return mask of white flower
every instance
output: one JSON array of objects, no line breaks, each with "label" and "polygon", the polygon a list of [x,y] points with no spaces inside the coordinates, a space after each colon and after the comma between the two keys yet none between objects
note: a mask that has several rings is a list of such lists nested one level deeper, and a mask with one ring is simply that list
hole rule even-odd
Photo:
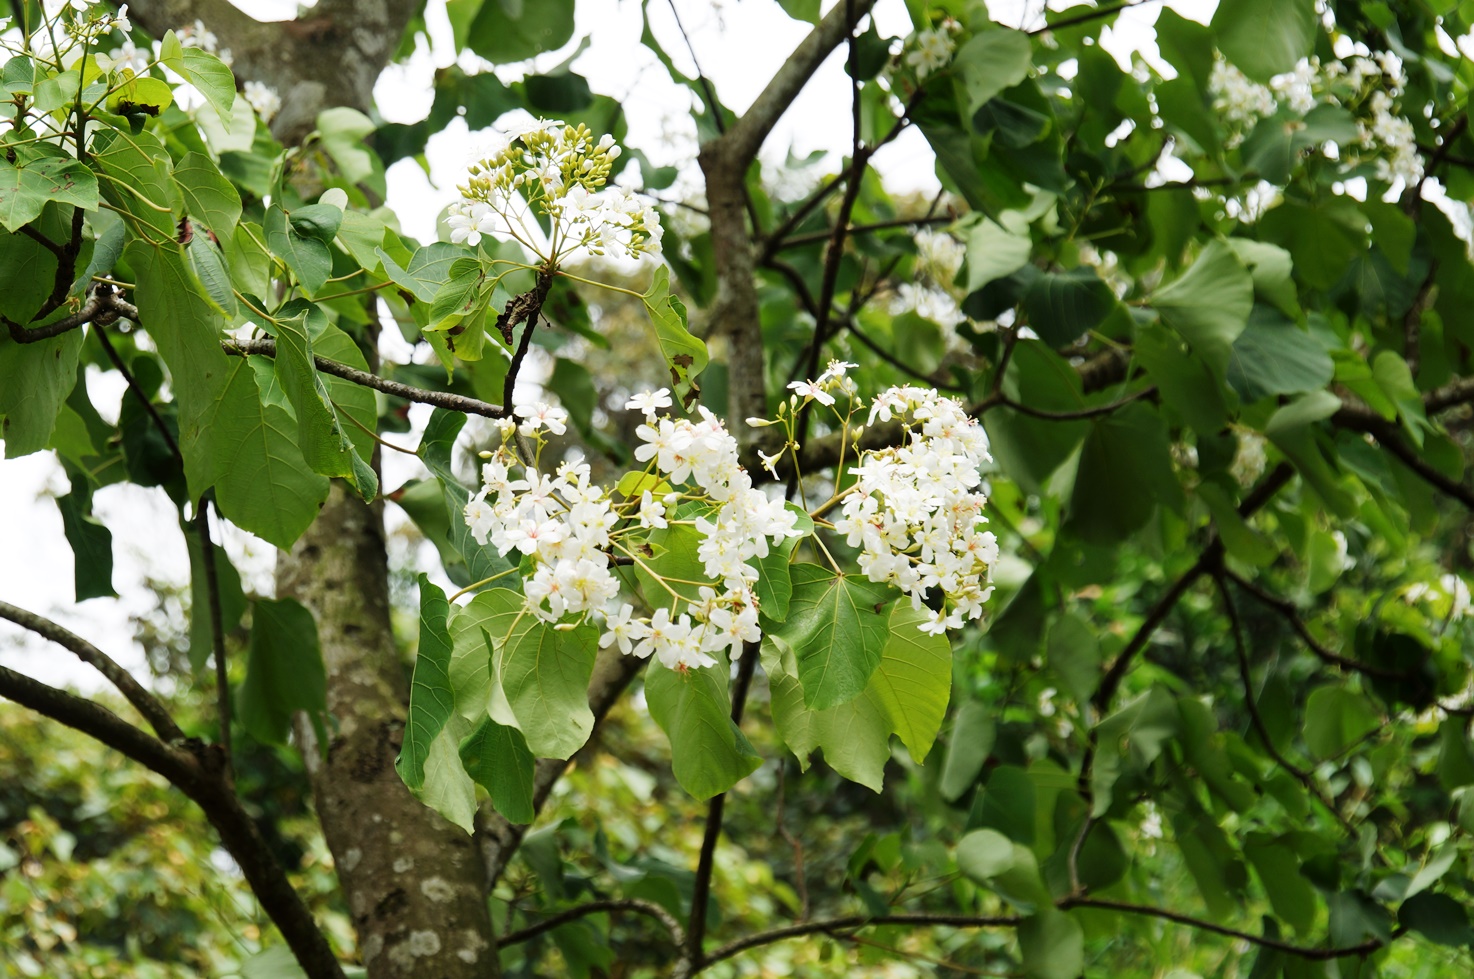
[{"label": "white flower", "polygon": [[531,404],[522,404],[514,407],[514,415],[525,420],[518,427],[518,431],[525,436],[531,436],[545,429],[557,435],[565,434],[568,413],[560,407],[543,402],[535,402]]},{"label": "white flower", "polygon": [[945,67],[951,61],[955,48],[955,42],[947,24],[941,28],[933,30],[923,30],[917,33],[914,40],[915,47],[906,53],[905,62],[915,69],[918,80],[922,80],[935,71]]},{"label": "white flower", "polygon": [[672,407],[672,403],[669,388],[661,388],[652,392],[646,391],[635,394],[625,404],[625,409],[640,410],[648,419],[653,417],[659,409]]},{"label": "white flower", "polygon": [[816,382],[806,381],[796,381],[788,384],[788,388],[794,391],[802,398],[815,400],[826,406],[831,406],[835,404],[835,399]]},{"label": "white flower", "polygon": [[1250,80],[1240,69],[1219,58],[1214,64],[1209,77],[1209,91],[1213,98],[1213,107],[1228,123],[1244,128],[1250,127],[1260,119],[1274,114],[1278,105],[1271,89]]},{"label": "white flower", "polygon": [[655,500],[650,490],[646,490],[642,495],[639,516],[639,523],[642,528],[664,529],[668,527],[665,508],[662,503]]},{"label": "white flower", "polygon": [[242,93],[246,101],[256,112],[263,122],[269,123],[280,110],[282,103],[277,91],[273,88],[255,80],[248,80],[244,84]]}]

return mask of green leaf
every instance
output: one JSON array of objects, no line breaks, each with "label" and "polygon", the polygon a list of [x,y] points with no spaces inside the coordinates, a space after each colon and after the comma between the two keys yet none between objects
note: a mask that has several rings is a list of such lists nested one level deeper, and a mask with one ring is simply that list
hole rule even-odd
[{"label": "green leaf", "polygon": [[240,197],[234,186],[222,176],[210,158],[200,153],[189,152],[174,166],[173,175],[183,197],[185,213],[215,233],[222,241],[235,232],[242,213]]},{"label": "green leaf", "polygon": [[[313,470],[324,475],[346,478],[365,501],[372,500],[378,493],[378,483],[371,467],[358,455],[324,381],[316,369],[311,334],[327,328],[326,316],[317,306],[296,300],[278,312],[274,326],[278,351],[273,363],[277,379],[294,407],[297,420],[297,443],[304,459]],[[316,332],[308,326],[311,320],[319,320]]]},{"label": "green leaf", "polygon": [[1259,838],[1261,834],[1252,834],[1244,849],[1244,855],[1257,873],[1275,912],[1293,927],[1300,935],[1308,935],[1314,927],[1317,903],[1313,887],[1299,871],[1300,859],[1290,846]]},{"label": "green leaf", "polygon": [[1306,285],[1316,289],[1330,289],[1345,275],[1349,266],[1364,251],[1366,243],[1365,221],[1353,202],[1339,198],[1336,203],[1313,207],[1288,200],[1267,212],[1259,221],[1259,231],[1262,236],[1288,250],[1292,257],[1295,275]]},{"label": "green leaf", "polygon": [[1116,297],[1108,285],[1100,279],[1092,267],[1083,266],[1063,273],[1037,273],[1030,278],[1022,300],[1028,324],[1045,342],[1054,347],[1062,347],[1072,343],[1085,333],[1099,326],[1117,306]]},{"label": "green leaf", "polygon": [[[56,255],[33,238],[22,234],[0,233],[0,314],[19,324],[28,324],[49,297],[58,264]],[[0,344],[10,340],[8,330],[0,335]]]},{"label": "green leaf", "polygon": [[141,115],[156,117],[173,102],[173,91],[165,81],[145,75],[131,77],[131,69],[125,69],[124,76],[126,80],[109,94],[106,106],[108,111],[126,116]]},{"label": "green leaf", "polygon": [[236,96],[235,78],[230,70],[217,56],[197,47],[186,47],[182,49],[182,69],[176,69],[192,84],[196,87],[214,109],[227,129],[231,128],[232,113]]},{"label": "green leaf", "polygon": [[898,735],[917,765],[923,763],[930,752],[944,717],[950,694],[952,657],[950,641],[943,635],[928,635],[917,627],[930,616],[912,609],[908,601],[900,600],[893,605],[889,618],[889,637],[880,660],[867,686],[885,712],[891,731]]},{"label": "green leaf", "polygon": [[236,300],[232,281],[219,248],[203,233],[203,229],[190,225],[191,234],[184,248],[190,267],[210,301],[225,316],[233,319],[239,308]]},{"label": "green leaf", "polygon": [[705,800],[724,792],[758,768],[762,760],[731,718],[727,679],[730,666],[719,656],[718,666],[681,672],[668,669],[657,660],[651,660],[646,672],[645,691],[651,715],[670,739],[672,753],[672,770],[679,784],[696,799]]},{"label": "green leaf", "polygon": [[778,0],[780,6],[792,18],[810,23],[818,23],[821,7],[820,0]]},{"label": "green leaf", "polygon": [[586,622],[572,629],[557,629],[525,610],[523,595],[509,589],[496,589],[482,596],[489,607],[496,610],[486,628],[496,648],[495,668],[508,705],[532,752],[539,757],[567,758],[585,744],[592,730],[594,720],[587,701],[587,692],[597,653],[598,629]]},{"label": "green leaf", "polygon": [[832,707],[856,697],[865,687],[883,655],[888,633],[887,620],[880,610],[894,595],[890,589],[855,576],[839,575],[817,565],[799,564],[790,567],[793,585],[788,618],[775,633],[794,647],[806,706],[816,709]]},{"label": "green leaf", "polygon": [[1380,715],[1365,697],[1341,686],[1328,685],[1319,687],[1310,693],[1306,703],[1304,735],[1305,742],[1312,755],[1320,759],[1329,759],[1337,757],[1362,738],[1379,727],[1381,723]]},{"label": "green leaf", "polygon": [[396,761],[396,769],[407,786],[418,795],[425,788],[427,764],[433,743],[445,727],[453,712],[453,696],[450,684],[449,668],[452,648],[447,622],[450,607],[442,590],[429,581],[428,575],[422,574],[418,578],[420,593],[420,632],[411,685],[410,703],[400,753]]},{"label": "green leaf", "polygon": [[1078,615],[1067,613],[1059,618],[1049,630],[1047,649],[1047,661],[1060,680],[1063,687],[1079,704],[1087,704],[1101,680],[1101,657],[1098,640],[1090,626]]},{"label": "green leaf", "polygon": [[536,816],[533,797],[534,759],[521,732],[513,727],[505,726],[488,717],[461,743],[459,753],[462,764],[473,779],[487,790],[494,806],[508,821],[517,824],[530,824]]},{"label": "green leaf", "polygon": [[1083,973],[1085,961],[1084,956],[1083,931],[1079,923],[1068,913],[1050,908],[1024,920],[1018,927],[1018,938],[1025,974],[1036,979],[1075,979]]},{"label": "green leaf", "polygon": [[1120,543],[1147,523],[1159,503],[1181,513],[1185,503],[1182,489],[1172,469],[1168,438],[1161,414],[1137,402],[1093,422],[1084,444],[1070,504],[1070,527],[1086,541],[1104,544]]},{"label": "green leaf", "polygon": [[961,76],[968,100],[968,116],[969,120],[989,101],[1002,92],[1022,82],[1027,76],[1032,63],[1032,47],[1028,35],[1016,30],[1000,27],[980,31],[958,49],[953,60],[952,70]]},{"label": "green leaf", "polygon": [[104,179],[100,186],[105,199],[135,220],[129,231],[137,231],[142,225],[156,242],[167,242],[177,235],[174,201],[176,185],[171,177],[172,165],[168,152],[157,138],[147,131],[134,135],[116,130],[105,130],[95,137],[93,143],[93,160]]},{"label": "green leaf", "polygon": [[416,794],[421,801],[469,834],[473,833],[476,804],[474,783],[461,759],[458,748],[467,723],[458,717],[451,717],[446,725],[441,728],[431,743],[423,767],[423,785]]},{"label": "green leaf", "polygon": [[264,227],[267,245],[273,253],[283,260],[309,294],[317,292],[331,275],[332,259],[328,245],[316,237],[304,235],[289,221],[289,215],[279,204],[273,203],[266,213]]},{"label": "green leaf", "polygon": [[62,518],[64,534],[73,552],[75,601],[80,602],[91,598],[116,596],[112,581],[113,571],[112,536],[108,528],[92,515],[92,493],[84,478],[77,476],[72,478],[72,491],[65,496],[56,497],[56,503]]},{"label": "green leaf", "polygon": [[1027,235],[1013,233],[990,219],[982,218],[969,232],[966,245],[967,289],[969,293],[975,292],[989,283],[1013,274],[1028,262],[1031,252],[1031,241]]},{"label": "green leaf", "polygon": [[642,298],[656,330],[657,339],[670,372],[672,387],[679,401],[688,408],[700,392],[695,379],[708,364],[708,353],[704,343],[689,333],[685,306],[679,299],[669,294],[669,271],[664,265],[656,269],[652,283]]},{"label": "green leaf", "polygon": [[73,159],[46,157],[20,165],[7,163],[0,158],[0,225],[13,232],[38,218],[46,202],[55,201],[95,211],[99,200],[99,190],[96,176],[83,164]]},{"label": "green leaf", "polygon": [[253,602],[252,625],[248,649],[246,677],[239,690],[238,703],[240,723],[253,738],[265,744],[286,744],[293,714],[300,710],[320,719],[326,709],[326,677],[318,639],[317,625],[310,611],[291,599],[272,600],[261,599]]},{"label": "green leaf", "polygon": [[1026,915],[1051,904],[1050,894],[1042,879],[1035,856],[1028,847],[1014,842],[995,830],[981,829],[966,834],[959,840],[956,850],[957,869],[969,878],[993,890]]},{"label": "green leaf", "polygon": [[1227,365],[1233,342],[1245,328],[1253,302],[1253,280],[1230,247],[1220,241],[1213,241],[1205,248],[1191,267],[1182,276],[1154,293],[1152,304],[1164,321],[1188,341],[1196,355],[1204,359],[1220,376]]},{"label": "green leaf", "polygon": [[948,741],[939,787],[943,797],[949,801],[955,801],[974,785],[993,747],[997,735],[991,710],[980,701],[969,699],[962,703],[956,714]]},{"label": "green leaf", "polygon": [[1276,245],[1244,238],[1231,238],[1226,241],[1243,265],[1250,271],[1256,298],[1269,303],[1288,317],[1297,318],[1301,312],[1293,276],[1293,259],[1288,251]]},{"label": "green leaf", "polygon": [[5,441],[5,458],[17,458],[43,449],[49,444],[64,402],[76,383],[79,352],[82,344],[82,330],[73,330],[56,337],[25,344],[14,342],[7,331],[0,332],[0,437]]},{"label": "green leaf", "polygon": [[1474,928],[1471,928],[1467,911],[1457,900],[1445,894],[1423,893],[1404,901],[1398,911],[1398,920],[1401,925],[1411,931],[1417,932],[1436,944],[1455,947],[1466,946],[1474,941]]},{"label": "green leaf", "polygon": [[374,176],[376,160],[372,152],[365,145],[365,139],[378,128],[366,115],[352,108],[339,106],[326,109],[319,113],[316,122],[321,144],[347,182],[356,185]]},{"label": "green leaf", "polygon": [[375,253],[382,264],[386,275],[420,301],[428,304],[433,302],[440,287],[450,276],[451,265],[459,259],[472,257],[470,251],[463,246],[442,242],[436,242],[417,249],[406,266],[402,266],[387,252],[381,247],[376,249]]},{"label": "green leaf", "polygon": [[1291,71],[1299,60],[1311,53],[1320,30],[1314,0],[1222,0],[1214,14],[1211,26],[1216,36],[1218,46],[1228,60],[1256,82],[1267,83],[1276,74]]},{"label": "green leaf", "polygon": [[575,0],[485,0],[468,28],[467,43],[477,54],[496,64],[522,61],[563,46],[573,37]]},{"label": "green leaf", "polygon": [[1300,393],[1325,387],[1334,375],[1335,365],[1320,343],[1269,307],[1256,306],[1245,329],[1234,341],[1227,370],[1227,380],[1246,404],[1275,395]]}]

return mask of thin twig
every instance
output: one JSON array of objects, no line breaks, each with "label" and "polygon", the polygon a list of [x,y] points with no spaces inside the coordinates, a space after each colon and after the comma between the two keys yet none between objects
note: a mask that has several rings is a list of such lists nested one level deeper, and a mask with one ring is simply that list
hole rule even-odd
[{"label": "thin twig", "polygon": [[502,948],[525,942],[569,922],[592,914],[629,912],[653,918],[662,924],[670,934],[675,947],[679,950],[685,947],[685,935],[680,923],[662,907],[652,902],[640,899],[620,899],[616,900],[596,900],[562,911],[532,925],[507,934],[499,939],[497,945]]},{"label": "thin twig", "polygon": [[[201,558],[205,581],[217,691],[217,713],[219,728],[219,744],[222,750],[226,777],[231,777],[233,762],[231,743],[231,703],[218,574],[208,516],[210,496],[206,492],[196,504],[196,514],[193,522],[201,550]],[[197,608],[192,614],[198,614]]]},{"label": "thin twig", "polygon": [[39,615],[0,601],[0,617],[5,619],[66,649],[97,670],[113,685],[150,725],[162,741],[170,743],[183,741],[185,736],[162,703],[123,667],[97,647],[58,624]]},{"label": "thin twig", "polygon": [[[314,356],[314,364],[319,371],[411,402],[426,404],[458,412],[492,418],[505,417],[504,407],[468,397],[447,392],[427,390],[398,382],[319,356]],[[256,355],[271,357],[276,355],[276,341],[267,338],[249,340],[227,341],[221,344],[227,353],[243,356]]]},{"label": "thin twig", "polygon": [[826,934],[844,930],[891,924],[915,926],[940,926],[958,928],[1016,927],[1024,919],[1012,916],[979,916],[916,912],[874,916],[852,915],[799,923],[757,933],[719,947],[701,961],[702,968],[755,948],[787,940],[817,934]]}]

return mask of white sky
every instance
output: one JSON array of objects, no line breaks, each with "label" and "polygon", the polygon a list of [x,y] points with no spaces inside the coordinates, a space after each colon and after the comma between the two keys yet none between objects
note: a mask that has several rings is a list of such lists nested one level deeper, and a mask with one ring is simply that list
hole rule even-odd
[{"label": "white sky", "polygon": [[[97,492],[93,511],[114,533],[114,584],[122,597],[72,603],[73,558],[52,495],[66,493],[66,479],[52,453],[44,452],[0,464],[0,599],[54,619],[91,641],[146,679],[142,650],[133,643],[130,616],[146,611],[153,601],[145,583],[151,578],[183,585],[188,579],[187,551],[164,491],[119,483]],[[642,150],[658,165],[681,165],[684,184],[699,189],[689,91],[674,84],[640,41],[641,23],[639,0],[578,0],[576,38],[588,34],[592,43],[572,65],[597,92],[621,99],[629,125],[627,144]],[[675,0],[701,66],[728,108],[744,111],[809,28],[787,17],[772,0]],[[429,142],[430,177],[412,161],[401,161],[388,171],[389,199],[407,234],[433,241],[436,215],[455,197],[454,185],[479,142],[459,119]],[[800,158],[816,150],[839,156],[850,147],[849,87],[838,52],[819,71],[770,136],[762,156],[767,163],[781,163],[790,149]],[[429,112],[432,72],[455,58],[443,0],[430,0],[427,16],[432,46],[422,46],[407,66],[390,68],[374,91],[382,114],[389,121],[414,122]],[[92,691],[104,684],[65,651],[0,622],[0,663],[44,680]],[[1164,5],[1206,23],[1218,0],[1173,0],[1124,11],[1103,38],[1103,46],[1127,64],[1133,51],[1155,58],[1152,25]],[[894,191],[936,191],[933,155],[919,134],[911,130],[878,154],[874,163]],[[275,550],[252,536],[232,529],[223,542],[249,589],[269,595]],[[666,1],[650,3],[653,30],[678,66],[693,74],[693,65]],[[120,379],[93,375],[88,390],[103,416],[115,421],[124,389]],[[1014,25],[1037,25],[1040,0],[992,0],[994,19]],[[880,0],[873,13],[883,36],[907,34],[911,27],[902,0]],[[263,20],[291,18],[298,6],[289,0],[231,0]],[[423,472],[408,457],[386,452],[384,486],[390,490]],[[556,52],[537,59],[530,69],[497,69],[507,79],[558,65],[568,52]],[[405,519],[395,507],[389,506],[390,523]],[[413,436],[388,437],[409,447]]]}]

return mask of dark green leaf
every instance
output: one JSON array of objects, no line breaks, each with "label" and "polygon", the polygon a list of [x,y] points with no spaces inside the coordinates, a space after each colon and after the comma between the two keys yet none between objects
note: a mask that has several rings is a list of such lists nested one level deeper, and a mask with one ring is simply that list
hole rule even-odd
[{"label": "dark green leaf", "polygon": [[252,622],[245,679],[239,689],[238,704],[241,724],[252,737],[266,744],[285,744],[290,732],[292,715],[300,710],[319,719],[326,709],[326,678],[318,640],[317,625],[310,612],[296,601],[259,599],[253,603]]}]

